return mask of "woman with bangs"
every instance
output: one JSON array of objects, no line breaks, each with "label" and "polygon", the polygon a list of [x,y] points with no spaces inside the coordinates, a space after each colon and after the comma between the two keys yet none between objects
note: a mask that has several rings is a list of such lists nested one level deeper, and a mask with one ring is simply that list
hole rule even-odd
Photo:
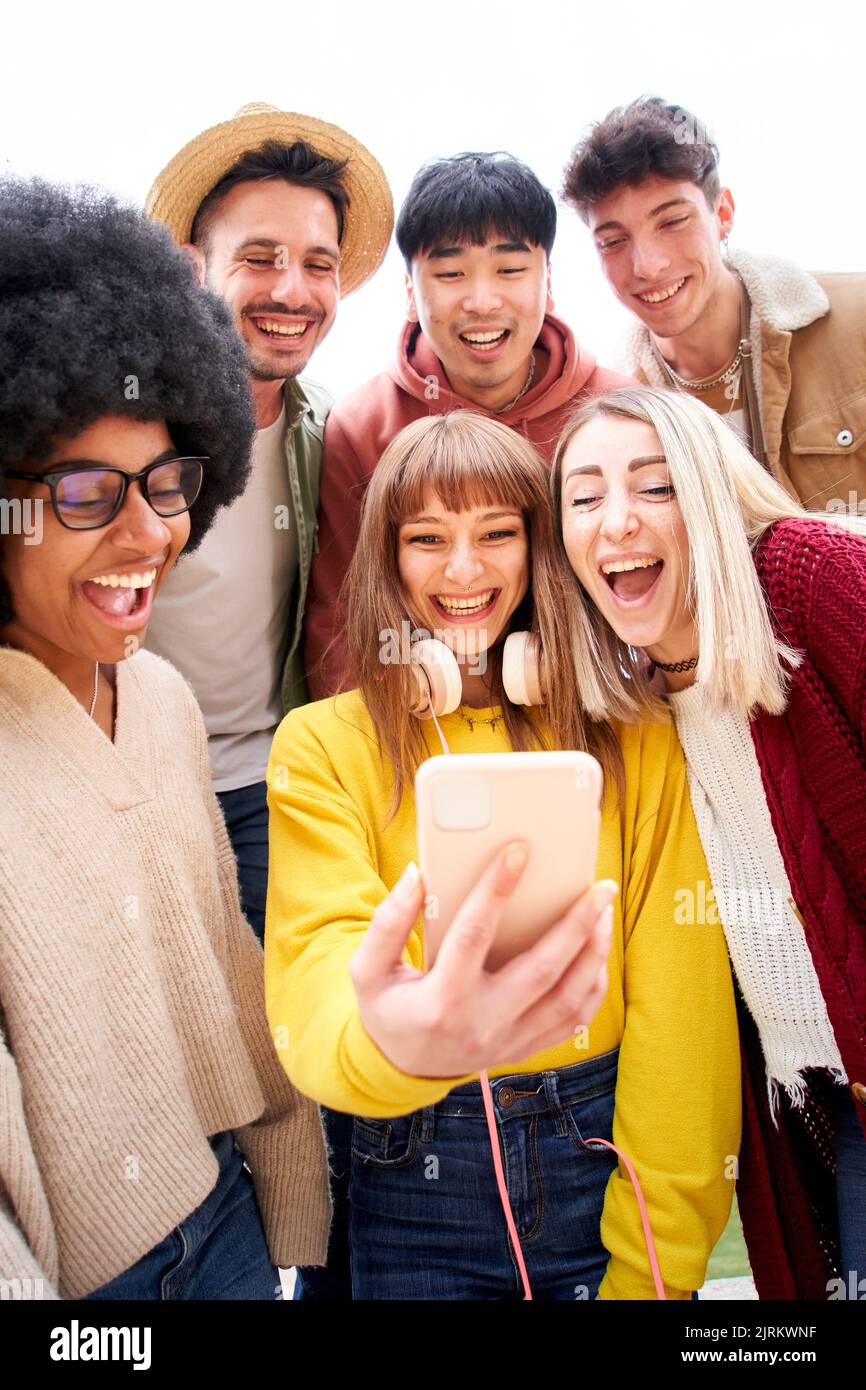
[{"label": "woman with bangs", "polygon": [[761,1298],[857,1298],[866,1290],[866,738],[866,523],[860,515],[807,513],[753,457],[714,411],[684,395],[649,389],[620,390],[582,407],[567,427],[557,447],[551,484],[576,585],[577,665],[587,718],[658,719],[672,712],[687,760],[692,799],[715,891],[704,895],[706,918],[723,923],[739,990],[744,1079],[744,1138],[738,1198],[755,1280]]},{"label": "woman with bangs", "polygon": [[[544,466],[529,443],[494,419],[458,412],[411,423],[387,447],[368,487],[357,549],[347,580],[348,641],[358,688],[292,712],[278,729],[270,759],[271,858],[266,937],[266,1001],[278,1053],[297,1088],[351,1120],[334,1166],[347,1165],[352,1296],[361,1299],[504,1299],[521,1297],[521,1282],[498,1196],[478,1074],[488,1069],[512,1210],[535,1298],[654,1298],[655,1292],[634,1190],[610,1150],[585,1141],[611,1138],[633,1161],[646,1197],[667,1298],[689,1299],[703,1281],[707,1258],[728,1217],[739,1132],[739,1079],[733,994],[721,929],[683,929],[675,923],[675,895],[707,874],[687,793],[682,756],[671,725],[621,727],[585,719],[573,671],[568,573],[558,552]],[[501,910],[526,861],[526,845],[508,845],[466,899],[430,971],[423,974],[413,777],[422,760],[441,751],[434,724],[414,717],[408,638],[431,633],[451,647],[461,668],[462,704],[438,723],[451,753],[567,748],[594,752],[606,773],[596,884],[535,947],[494,974],[483,965]],[[502,646],[510,632],[535,633],[544,654],[546,706],[525,708],[509,702],[502,685]]]}]

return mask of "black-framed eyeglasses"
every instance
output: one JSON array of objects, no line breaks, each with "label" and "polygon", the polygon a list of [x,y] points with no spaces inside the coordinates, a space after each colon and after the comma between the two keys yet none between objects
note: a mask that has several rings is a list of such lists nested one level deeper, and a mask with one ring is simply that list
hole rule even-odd
[{"label": "black-framed eyeglasses", "polygon": [[203,481],[203,466],[210,460],[205,456],[184,456],[154,462],[137,473],[130,473],[110,466],[80,463],[45,474],[5,469],[6,477],[43,483],[49,487],[52,508],[58,521],[69,529],[93,529],[107,525],[119,514],[131,483],[139,482],[144,497],[155,512],[162,517],[171,517],[188,511],[197,499]]}]

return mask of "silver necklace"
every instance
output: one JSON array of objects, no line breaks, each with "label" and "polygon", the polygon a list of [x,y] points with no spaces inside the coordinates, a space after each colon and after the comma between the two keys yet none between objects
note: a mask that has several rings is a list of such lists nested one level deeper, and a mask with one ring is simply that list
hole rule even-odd
[{"label": "silver necklace", "polygon": [[99,663],[97,660],[95,667],[93,691],[89,714],[89,718],[93,718],[97,700],[99,681]]},{"label": "silver necklace", "polygon": [[493,413],[498,414],[504,413],[511,409],[528,391],[532,384],[534,378],[536,363],[536,357],[533,349],[530,356],[530,365],[528,374],[525,382],[523,386],[516,396],[508,403],[496,409]]},{"label": "silver necklace", "polygon": [[682,389],[688,391],[705,392],[727,383],[738,373],[742,363],[742,354],[739,346],[736,355],[732,362],[720,375],[709,381],[692,381],[679,375],[663,357],[659,354],[665,369],[673,381]]}]

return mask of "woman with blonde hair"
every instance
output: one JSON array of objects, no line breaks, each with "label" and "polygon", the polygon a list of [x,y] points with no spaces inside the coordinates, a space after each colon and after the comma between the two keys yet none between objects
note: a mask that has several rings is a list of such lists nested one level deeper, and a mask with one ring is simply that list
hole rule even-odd
[{"label": "woman with blonde hair", "polygon": [[686,755],[692,799],[713,882],[708,916],[722,920],[739,988],[744,1076],[744,1139],[738,1198],[759,1295],[774,1298],[842,1298],[866,1271],[866,875],[866,527],[861,517],[807,513],[752,456],[713,411],[691,398],[659,390],[626,388],[579,409],[558,443],[551,483],[566,550],[577,580],[576,664],[586,712],[592,718],[656,718],[670,708]]},{"label": "woman with blonde hair", "polygon": [[[727,1219],[739,1129],[739,1080],[733,994],[721,930],[684,931],[674,923],[675,893],[706,873],[672,725],[614,726],[584,718],[570,658],[568,574],[556,542],[545,467],[529,443],[495,420],[461,412],[414,421],[385,450],[367,491],[359,541],[348,579],[348,643],[360,688],[288,714],[278,732],[270,759],[271,861],[266,933],[266,1000],[279,1055],[294,1084],[324,1105],[353,1115],[349,1188],[352,1291],[354,1298],[512,1298],[521,1296],[518,1253],[510,1246],[497,1191],[479,1073],[489,1068],[496,1125],[518,1235],[534,1295],[549,1298],[653,1298],[655,1293],[634,1190],[609,1149],[586,1144],[588,1138],[612,1139],[635,1164],[647,1202],[667,1298],[688,1298],[703,1281],[707,1258]],[[526,860],[526,846],[508,846],[466,901],[428,973],[423,973],[413,778],[419,763],[440,751],[435,727],[409,713],[415,695],[404,638],[432,631],[450,646],[460,665],[462,704],[438,721],[451,753],[578,747],[597,754],[606,771],[596,886],[533,948],[494,973],[483,968],[498,915]],[[508,700],[502,678],[502,643],[517,629],[537,635],[545,657],[546,707],[524,708]],[[608,989],[598,971],[609,945]]]}]

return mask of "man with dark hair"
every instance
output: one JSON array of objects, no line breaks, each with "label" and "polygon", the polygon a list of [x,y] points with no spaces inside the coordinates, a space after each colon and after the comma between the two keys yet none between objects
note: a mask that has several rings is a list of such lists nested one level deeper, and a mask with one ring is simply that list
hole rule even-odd
[{"label": "man with dark hair", "polygon": [[812,274],[780,258],[726,249],[734,218],[734,196],[719,182],[717,149],[702,123],[686,109],[646,96],[612,111],[576,147],[564,175],[563,196],[592,230],[603,271],[617,298],[638,318],[626,345],[625,368],[641,381],[690,393],[725,416],[775,478],[810,509],[866,513],[866,274]]},{"label": "man with dark hair", "polygon": [[364,284],[384,258],[394,218],[390,192],[381,168],[365,148],[337,126],[258,104],[196,137],[162,170],[147,197],[148,212],[167,226],[195,260],[201,283],[225,300],[246,347],[257,424],[250,481],[240,498],[220,514],[201,549],[179,564],[165,586],[147,644],[170,661],[189,679],[205,716],[214,781],[236,855],[244,911],[260,938],[264,929],[268,842],[265,774],[271,740],[284,711],[309,699],[298,652],[310,563],[314,545],[323,431],[331,400],[326,391],[298,377],[334,322],[339,299]]},{"label": "man with dark hair", "polygon": [[338,593],[353,553],[364,491],[383,449],[405,425],[418,418],[462,408],[493,416],[523,433],[549,459],[564,420],[582,399],[627,383],[626,379],[596,367],[594,356],[578,345],[567,326],[553,316],[549,265],[556,227],[555,201],[528,167],[505,153],[468,153],[426,164],[415,177],[397,222],[397,241],[406,264],[407,319],[399,338],[396,362],[335,407],[326,427],[320,507],[320,548],[313,562],[305,632],[305,665],[313,694],[320,697],[336,689],[345,674],[342,644],[332,640],[341,629]]}]

